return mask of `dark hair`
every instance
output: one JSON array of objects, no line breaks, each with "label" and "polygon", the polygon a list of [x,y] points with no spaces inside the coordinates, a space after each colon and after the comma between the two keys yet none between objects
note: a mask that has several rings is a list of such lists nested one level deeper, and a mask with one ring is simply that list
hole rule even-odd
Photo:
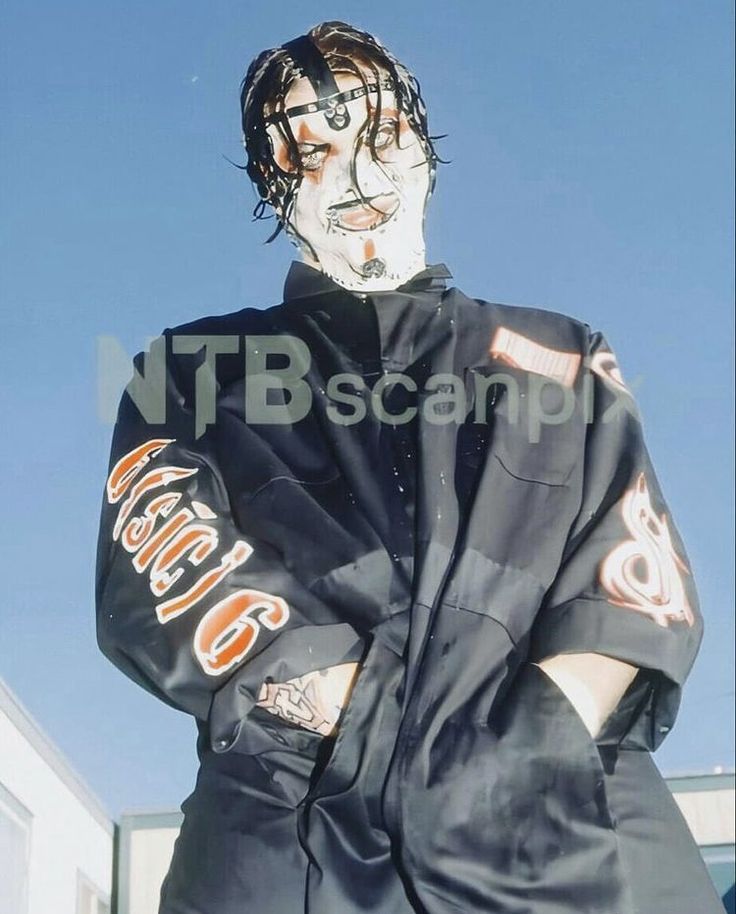
[{"label": "dark hair", "polygon": [[[275,161],[271,139],[267,132],[266,118],[284,112],[286,96],[293,82],[302,75],[286,49],[280,47],[263,51],[251,63],[241,85],[240,99],[244,145],[247,155],[246,169],[261,198],[252,213],[256,219],[265,218],[264,213],[267,205],[274,207],[279,223],[268,242],[278,235],[288,218],[289,211],[302,178],[302,173],[297,144],[285,115],[279,118],[279,124],[285,136],[289,159],[294,171],[283,171]],[[380,126],[381,92],[388,85],[394,93],[399,109],[403,112],[422,145],[430,170],[430,191],[433,186],[438,157],[428,130],[426,109],[418,82],[405,66],[401,63],[370,34],[338,21],[330,21],[314,26],[307,34],[322,54],[331,70],[352,73],[360,79],[364,87],[369,83],[377,83],[377,103],[368,136],[368,145],[376,159],[375,140]]]}]

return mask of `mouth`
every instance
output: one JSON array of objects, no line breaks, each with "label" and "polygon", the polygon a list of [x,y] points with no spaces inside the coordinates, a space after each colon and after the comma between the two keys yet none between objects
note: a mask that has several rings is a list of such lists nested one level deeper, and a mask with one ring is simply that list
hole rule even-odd
[{"label": "mouth", "polygon": [[339,228],[345,231],[358,232],[372,231],[389,221],[396,212],[400,204],[399,197],[395,194],[390,193],[376,195],[364,201],[355,200],[330,206],[327,211],[328,220],[331,227]]}]

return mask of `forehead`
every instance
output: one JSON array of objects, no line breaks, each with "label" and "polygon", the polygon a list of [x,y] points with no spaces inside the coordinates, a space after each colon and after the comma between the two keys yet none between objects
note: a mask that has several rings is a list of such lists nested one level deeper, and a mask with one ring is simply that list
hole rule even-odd
[{"label": "forehead", "polygon": [[[285,97],[285,108],[289,108],[317,102],[318,98],[311,81],[304,76],[295,80],[291,85]],[[363,71],[363,81],[354,73],[347,72],[333,71],[335,81],[340,92],[362,87],[365,84],[376,82],[374,75]],[[385,77],[385,73],[380,73],[380,77]],[[357,99],[363,101],[365,99]]]}]

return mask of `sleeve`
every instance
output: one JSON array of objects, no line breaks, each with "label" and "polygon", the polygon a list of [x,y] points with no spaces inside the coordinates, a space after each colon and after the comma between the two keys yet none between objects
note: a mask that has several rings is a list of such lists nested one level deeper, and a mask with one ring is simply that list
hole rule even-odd
[{"label": "sleeve", "polygon": [[[239,724],[253,706],[266,673],[280,681],[355,655],[356,633],[291,572],[282,551],[241,518],[236,483],[221,467],[265,462],[264,444],[231,407],[217,404],[215,421],[197,436],[191,387],[171,356],[171,337],[166,332],[165,421],[147,422],[134,401],[136,375],[123,394],[113,435],[109,472],[104,493],[97,552],[96,601],[98,643],[105,655],[127,675],[167,703],[210,723],[211,739],[223,750],[235,739]],[[140,376],[145,356],[138,355],[134,364]]]},{"label": "sleeve", "polygon": [[655,749],[673,725],[680,699],[681,687],[693,663],[702,638],[702,622],[692,571],[681,539],[662,494],[645,442],[637,406],[619,371],[615,356],[600,333],[590,333],[583,383],[587,427],[582,475],[581,508],[571,529],[559,571],[542,604],[532,632],[530,660],[538,661],[554,654],[592,652],[617,658],[639,668],[638,675],[599,735],[598,743],[617,743],[626,748]]}]

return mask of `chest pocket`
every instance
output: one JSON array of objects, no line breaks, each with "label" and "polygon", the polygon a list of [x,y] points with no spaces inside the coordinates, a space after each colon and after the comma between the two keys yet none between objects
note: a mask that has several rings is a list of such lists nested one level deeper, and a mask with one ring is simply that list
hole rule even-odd
[{"label": "chest pocket", "polygon": [[546,383],[546,378],[504,366],[471,371],[475,378],[474,418],[484,418],[483,410],[478,410],[478,397],[484,397],[486,423],[488,430],[487,445],[472,504],[466,544],[490,562],[496,574],[514,584],[508,588],[494,588],[498,594],[508,592],[505,598],[488,601],[487,612],[506,624],[513,616],[521,629],[531,624],[537,608],[537,601],[521,595],[543,593],[556,575],[569,530],[579,507],[579,484],[582,474],[585,434],[580,407],[570,391],[566,394],[559,385]]},{"label": "chest pocket", "polygon": [[508,473],[519,480],[557,486],[568,485],[582,456],[585,430],[579,395],[573,388],[563,386],[542,375],[526,372],[510,366],[498,366],[473,370],[474,418],[485,416],[487,422],[492,423],[491,450],[494,457]]}]

